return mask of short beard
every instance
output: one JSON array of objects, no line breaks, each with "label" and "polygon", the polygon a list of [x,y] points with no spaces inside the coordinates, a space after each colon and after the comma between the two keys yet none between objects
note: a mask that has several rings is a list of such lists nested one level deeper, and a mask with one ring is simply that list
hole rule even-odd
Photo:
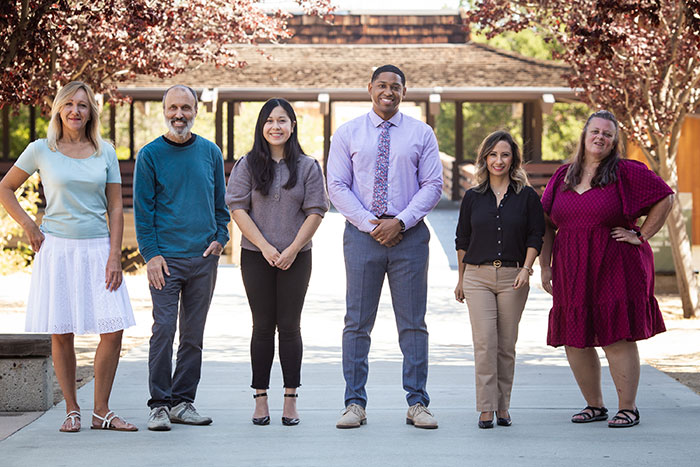
[{"label": "short beard", "polygon": [[186,120],[186,126],[182,128],[175,128],[172,124],[172,120],[176,119],[169,119],[166,117],[164,117],[165,123],[170,133],[182,137],[188,134],[192,128],[194,124],[194,119]]}]

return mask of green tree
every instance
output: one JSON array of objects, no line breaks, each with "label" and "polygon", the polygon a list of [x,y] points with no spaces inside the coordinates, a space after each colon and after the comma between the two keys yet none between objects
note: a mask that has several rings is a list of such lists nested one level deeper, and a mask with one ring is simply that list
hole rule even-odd
[{"label": "green tree", "polygon": [[[7,212],[0,204],[0,275],[7,274],[23,269],[30,263],[33,256],[33,252],[29,246],[17,240],[23,235],[23,230],[19,225]],[[18,200],[21,206],[29,215],[32,219],[36,219],[37,209],[38,211],[39,195],[38,190],[39,178],[37,174],[33,174],[17,191]]]},{"label": "green tree", "polygon": [[[552,112],[543,116],[543,129],[542,152],[543,160],[565,160],[572,154],[576,147],[578,137],[583,127],[586,118],[590,113],[589,107],[583,103],[556,103],[553,107]],[[517,32],[511,31],[505,31],[491,38],[482,33],[472,31],[470,37],[472,41],[541,60],[552,60],[556,57],[561,55],[563,48],[556,40],[547,39],[547,36],[541,33],[534,28],[526,28]]]},{"label": "green tree", "polygon": [[[521,104],[499,103],[463,103],[463,120],[464,124],[463,137],[464,160],[475,160],[478,147],[481,142],[487,135],[496,130],[501,129],[508,130],[521,145],[521,129],[520,118],[516,116],[521,110]],[[437,134],[438,143],[441,151],[450,155],[455,155],[455,130],[454,125],[456,103],[441,103],[441,110],[436,120]]]},{"label": "green tree", "polygon": [[[10,159],[16,159],[21,154],[30,142],[30,128],[29,123],[30,113],[28,107],[22,106],[13,113],[9,119],[10,127],[9,131],[10,135]],[[45,138],[48,125],[48,118],[37,113],[37,116],[35,121],[37,138]]]}]

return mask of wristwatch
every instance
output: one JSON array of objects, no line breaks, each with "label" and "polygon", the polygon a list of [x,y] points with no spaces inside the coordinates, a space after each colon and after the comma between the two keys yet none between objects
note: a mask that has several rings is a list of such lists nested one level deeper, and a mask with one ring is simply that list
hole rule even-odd
[{"label": "wristwatch", "polygon": [[644,243],[646,240],[641,232],[642,231],[635,231],[635,233],[638,238],[641,242],[642,243]]},{"label": "wristwatch", "polygon": [[405,224],[401,219],[397,218],[398,222],[399,221],[401,229],[400,232],[405,232],[406,228]]},{"label": "wristwatch", "polygon": [[528,266],[523,265],[521,268],[526,270],[530,276],[532,276],[534,272],[533,268]]}]

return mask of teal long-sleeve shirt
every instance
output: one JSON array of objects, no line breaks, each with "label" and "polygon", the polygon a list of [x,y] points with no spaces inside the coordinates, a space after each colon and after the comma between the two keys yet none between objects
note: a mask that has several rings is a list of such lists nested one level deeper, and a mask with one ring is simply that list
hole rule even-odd
[{"label": "teal long-sleeve shirt", "polygon": [[136,233],[140,252],[146,261],[156,256],[183,258],[201,256],[214,239],[224,246],[229,240],[228,227],[229,215],[225,202],[225,180],[222,153],[215,144],[194,134],[187,143],[178,144],[160,137],[143,147],[138,153],[134,178],[134,210]]}]

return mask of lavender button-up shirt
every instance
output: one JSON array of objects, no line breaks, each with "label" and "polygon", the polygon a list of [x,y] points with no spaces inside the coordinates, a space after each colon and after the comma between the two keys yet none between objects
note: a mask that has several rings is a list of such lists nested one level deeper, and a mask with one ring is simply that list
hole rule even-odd
[{"label": "lavender button-up shirt", "polygon": [[[428,124],[398,112],[390,120],[390,145],[388,183],[388,205],[386,214],[395,216],[404,222],[406,229],[413,227],[434,208],[440,198],[442,190],[442,169],[436,137]],[[369,210],[372,203],[378,144],[383,119],[372,110],[367,114],[352,120],[339,127],[332,138],[327,169],[327,180],[330,199],[339,212],[361,231],[370,232],[377,226],[368,222],[376,218]]]}]

